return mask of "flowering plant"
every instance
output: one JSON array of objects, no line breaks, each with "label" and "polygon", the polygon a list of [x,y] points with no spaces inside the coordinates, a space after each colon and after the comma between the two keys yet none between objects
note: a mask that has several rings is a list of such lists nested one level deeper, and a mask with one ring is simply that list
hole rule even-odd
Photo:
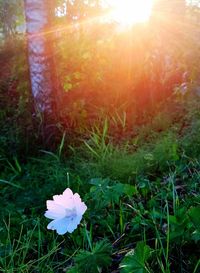
[{"label": "flowering plant", "polygon": [[46,217],[53,220],[48,224],[47,228],[52,230],[56,230],[59,235],[63,235],[67,232],[72,233],[77,227],[79,225],[83,215],[87,209],[87,207],[84,202],[82,202],[80,197],[78,193],[73,194],[73,193],[68,187],[61,195],[57,195],[53,196],[53,200],[47,200],[47,210],[45,213],[45,217]]}]

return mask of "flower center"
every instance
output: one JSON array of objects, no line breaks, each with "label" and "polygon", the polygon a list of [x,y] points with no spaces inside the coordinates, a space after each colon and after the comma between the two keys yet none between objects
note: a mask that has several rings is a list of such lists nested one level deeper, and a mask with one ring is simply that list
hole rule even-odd
[{"label": "flower center", "polygon": [[72,209],[65,209],[65,216],[66,218],[70,218],[71,221],[73,221],[73,220],[77,215],[76,208],[75,207]]}]

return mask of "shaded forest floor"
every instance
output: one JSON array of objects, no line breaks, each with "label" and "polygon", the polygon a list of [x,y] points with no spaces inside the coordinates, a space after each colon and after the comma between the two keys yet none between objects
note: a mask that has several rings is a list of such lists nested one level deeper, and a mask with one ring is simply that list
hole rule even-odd
[{"label": "shaded forest floor", "polygon": [[[0,78],[0,129],[0,212],[2,221],[0,223],[0,272],[37,273],[61,273],[104,272],[141,273],[145,272],[198,273],[200,269],[200,216],[200,98],[190,90],[185,94],[174,94],[158,106],[158,111],[142,125],[135,126],[131,131],[119,133],[110,135],[110,123],[106,118],[102,125],[91,130],[86,135],[80,136],[66,132],[55,137],[56,148],[48,147],[41,136],[41,127],[33,121],[31,100],[27,90],[28,81],[20,82],[24,69],[18,69],[19,74],[15,74],[17,63],[13,66],[12,59],[2,59]],[[44,215],[46,208],[46,201],[56,194],[60,194],[68,187],[80,194],[88,209],[81,224],[74,233],[61,236],[52,231],[47,231],[46,227],[48,222]],[[126,123],[123,130],[126,131]]]}]

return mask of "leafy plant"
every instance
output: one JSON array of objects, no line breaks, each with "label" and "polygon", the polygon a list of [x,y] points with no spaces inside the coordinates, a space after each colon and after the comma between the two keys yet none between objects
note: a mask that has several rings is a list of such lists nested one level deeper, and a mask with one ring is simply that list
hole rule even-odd
[{"label": "leafy plant", "polygon": [[111,259],[112,247],[109,243],[104,240],[96,243],[90,251],[83,250],[79,252],[74,259],[80,273],[97,273],[102,272],[102,269],[108,267],[111,263]]},{"label": "leafy plant", "polygon": [[120,272],[123,273],[128,273],[132,272],[137,273],[146,273],[151,271],[148,268],[147,262],[151,255],[152,250],[151,249],[150,247],[143,242],[138,242],[136,248],[127,253],[126,255],[120,264]]},{"label": "leafy plant", "polygon": [[119,204],[120,198],[121,197],[126,195],[131,197],[132,195],[136,193],[136,189],[135,187],[128,184],[124,184],[107,179],[95,178],[97,179],[92,179],[90,182],[91,185],[93,185],[90,189],[90,193],[88,197],[89,198],[93,197],[91,198],[96,201],[95,202],[95,207],[98,208],[107,206],[112,205]]}]

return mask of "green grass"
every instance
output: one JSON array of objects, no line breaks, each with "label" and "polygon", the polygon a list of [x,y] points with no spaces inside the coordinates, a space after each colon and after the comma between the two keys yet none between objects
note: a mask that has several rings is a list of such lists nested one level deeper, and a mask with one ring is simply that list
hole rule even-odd
[{"label": "green grass", "polygon": [[[127,139],[127,137],[118,144],[114,144],[113,137],[110,133],[108,119],[104,122],[102,128],[95,127],[82,142],[79,146],[71,146],[66,154],[66,135],[61,136],[59,147],[53,152],[46,150],[40,150],[36,151],[25,158],[19,155],[7,156],[6,147],[0,162],[1,172],[0,179],[1,199],[0,206],[1,222],[0,226],[1,234],[0,268],[2,272],[42,272],[46,273],[55,272],[74,272],[78,273],[87,272],[132,272],[195,273],[199,272],[200,265],[199,258],[200,224],[199,220],[200,206],[199,182],[200,174],[200,159],[198,151],[199,136],[198,132],[199,124],[197,106],[196,101],[191,98],[187,101],[194,107],[188,107],[183,120],[177,120],[168,112],[161,112],[159,116],[168,115],[171,122],[160,132],[159,117],[142,127],[138,132],[137,136]],[[46,201],[56,194],[62,193],[67,186],[80,194],[87,205],[88,209],[81,224],[72,235],[57,236],[53,231],[46,230],[47,221],[44,216]],[[182,124],[187,120],[187,126]],[[187,102],[182,106],[186,108]]]},{"label": "green grass", "polygon": [[[128,116],[119,108],[112,117],[104,113],[96,121],[92,127],[78,128],[73,133],[63,128],[61,124],[56,124],[53,133],[43,134],[42,117],[31,117],[31,104],[27,86],[27,79],[23,78],[26,68],[23,59],[14,60],[14,74],[21,79],[16,96],[11,100],[6,97],[6,88],[0,91],[0,97],[4,107],[0,111],[0,265],[0,272],[7,273],[96,273],[152,273],[156,272],[167,273],[198,273],[200,269],[200,216],[200,121],[200,98],[191,93],[183,97],[173,96],[155,107],[153,113],[146,113],[140,122],[128,125]],[[78,228],[71,234],[59,236],[54,232],[47,230],[48,220],[43,216],[46,209],[46,200],[52,199],[52,195],[61,194],[67,187],[80,194],[88,208]],[[76,118],[80,118],[76,111]]]}]

